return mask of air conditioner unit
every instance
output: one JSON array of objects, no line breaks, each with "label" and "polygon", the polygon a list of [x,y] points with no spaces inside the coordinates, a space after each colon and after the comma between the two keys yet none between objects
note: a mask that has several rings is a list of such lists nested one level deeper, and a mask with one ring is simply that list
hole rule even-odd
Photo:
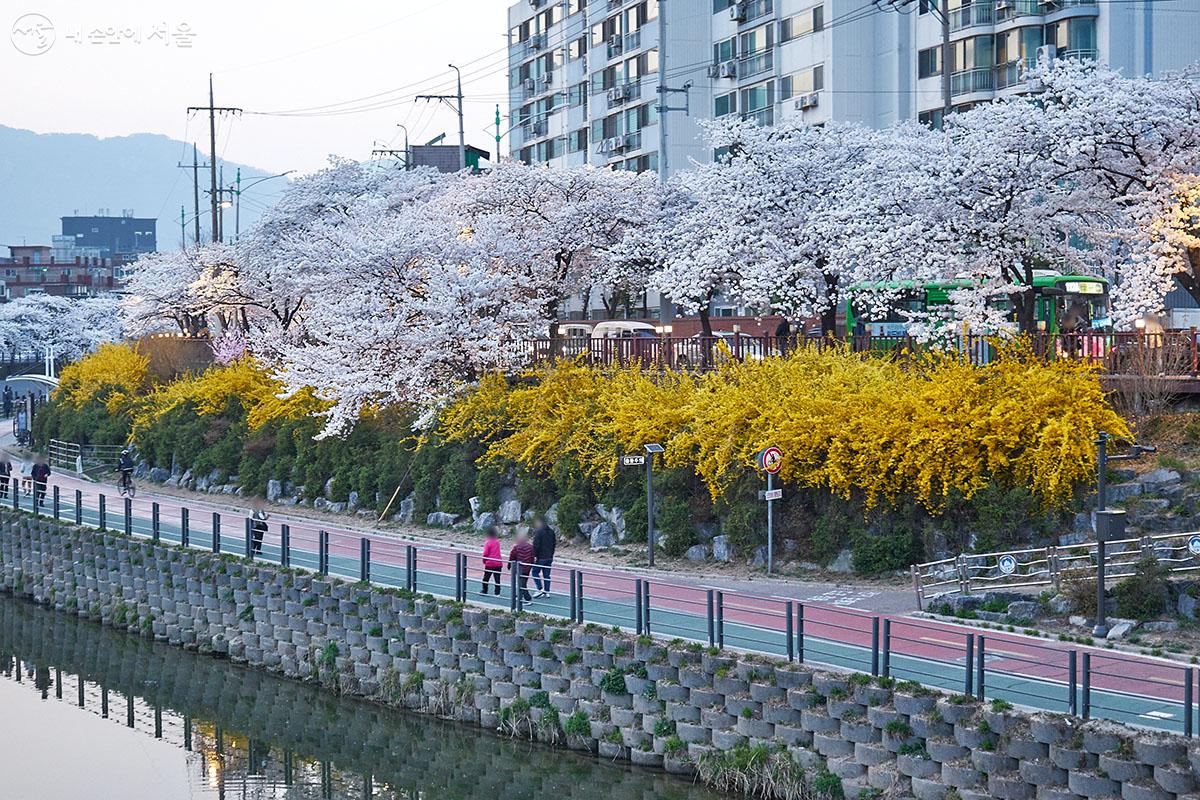
[{"label": "air conditioner unit", "polygon": [[731,21],[742,22],[746,20],[748,12],[748,2],[736,2],[729,7],[729,17]]},{"label": "air conditioner unit", "polygon": [[615,103],[619,101],[619,88],[611,88],[606,92],[607,99],[610,104]]},{"label": "air conditioner unit", "polygon": [[630,143],[630,137],[627,135],[619,135],[613,138],[614,145],[613,149],[618,151],[626,149]]},{"label": "air conditioner unit", "polygon": [[597,151],[601,153],[607,153],[613,150],[613,138],[605,138],[600,141],[597,146]]},{"label": "air conditioner unit", "polygon": [[715,63],[707,66],[707,76],[710,78],[715,78],[719,77],[720,71],[720,65]]},{"label": "air conditioner unit", "polygon": [[737,62],[733,60],[729,60],[721,63],[718,68],[719,77],[724,78],[735,78],[737,75]]},{"label": "air conditioner unit", "polygon": [[525,79],[523,83],[524,89],[528,92],[534,91],[535,87],[535,82],[534,78],[530,77]]},{"label": "air conditioner unit", "polygon": [[620,52],[622,49],[622,36],[619,34],[614,34],[609,37],[608,42],[608,47],[615,52]]},{"label": "air conditioner unit", "polygon": [[1036,51],[1035,64],[1040,69],[1046,69],[1050,67],[1056,59],[1057,53],[1057,47],[1053,44],[1048,44],[1037,47]]},{"label": "air conditioner unit", "polygon": [[795,108],[799,110],[805,110],[815,108],[819,105],[819,92],[812,92],[800,96],[795,103]]},{"label": "air conditioner unit", "polygon": [[996,12],[1010,11],[1013,7],[1011,0],[997,0],[995,8]]},{"label": "air conditioner unit", "polygon": [[545,134],[546,130],[546,123],[543,121],[534,121],[530,127],[532,135],[537,136],[541,136]]},{"label": "air conditioner unit", "polygon": [[549,88],[551,86],[553,79],[553,73],[546,73],[539,78],[538,81],[540,88],[545,89]]},{"label": "air conditioner unit", "polygon": [[545,45],[545,37],[541,34],[535,34],[528,39],[528,44],[531,49],[537,50],[543,48]]},{"label": "air conditioner unit", "polygon": [[545,0],[530,0],[530,4],[533,9],[537,9],[541,7],[545,4]]}]

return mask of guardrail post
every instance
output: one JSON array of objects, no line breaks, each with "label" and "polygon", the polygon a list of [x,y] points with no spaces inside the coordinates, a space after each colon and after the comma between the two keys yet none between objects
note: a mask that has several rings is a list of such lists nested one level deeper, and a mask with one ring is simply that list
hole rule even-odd
[{"label": "guardrail post", "polygon": [[462,591],[463,577],[462,572],[463,568],[461,554],[455,552],[455,571],[454,575],[455,583],[455,602],[462,601]]},{"label": "guardrail post", "polygon": [[875,676],[879,675],[880,651],[880,620],[878,616],[872,617],[871,644],[871,674]]},{"label": "guardrail post", "polygon": [[247,516],[244,521],[244,554],[247,560],[253,561],[253,521],[251,517]]},{"label": "guardrail post", "polygon": [[582,571],[577,573],[577,610],[578,614],[576,620],[577,623],[582,624],[584,621],[584,576]]},{"label": "guardrail post", "polygon": [[368,583],[370,580],[370,557],[371,543],[369,537],[361,537],[360,542],[360,564],[359,577],[361,582]]},{"label": "guardrail post", "polygon": [[52,511],[53,519],[56,521],[60,519],[61,508],[60,499],[60,487],[56,485],[52,487]]},{"label": "guardrail post", "polygon": [[286,568],[290,567],[290,526],[284,522],[281,526],[280,538],[281,536],[281,548],[280,563],[282,567]]},{"label": "guardrail post", "polygon": [[406,545],[406,588],[410,591],[415,591],[416,585],[416,565],[415,548],[411,545]]},{"label": "guardrail post", "polygon": [[707,627],[708,643],[710,647],[715,646],[715,594],[713,589],[707,589],[706,593]]},{"label": "guardrail post", "polygon": [[219,512],[214,511],[212,514],[212,552],[218,554],[221,552],[221,520]]},{"label": "guardrail post", "polygon": [[882,646],[882,664],[880,674],[885,678],[890,677],[891,635],[891,620],[888,618],[884,618],[883,623]]},{"label": "guardrail post", "polygon": [[[82,491],[76,488],[75,493],[75,506],[74,508],[75,524],[81,526],[83,523]],[[15,496],[15,487],[14,489],[14,498]]]},{"label": "guardrail post", "polygon": [[189,546],[190,530],[189,509],[185,507],[181,507],[181,546],[185,548]]},{"label": "guardrail post", "polygon": [[1051,585],[1055,592],[1059,592],[1061,587],[1060,560],[1057,547],[1052,545],[1046,548],[1046,556]]},{"label": "guardrail post", "polygon": [[569,570],[568,577],[570,588],[569,594],[570,604],[570,618],[573,623],[578,619],[577,607],[578,601],[576,579],[576,569]]},{"label": "guardrail post", "polygon": [[917,565],[911,565],[910,570],[914,589],[916,596],[919,611],[924,611],[923,594],[923,589],[921,571]]},{"label": "guardrail post", "polygon": [[161,531],[160,506],[158,502],[152,502],[151,507],[151,533],[153,542],[159,542],[161,537]]},{"label": "guardrail post", "polygon": [[960,593],[966,595],[970,595],[970,577],[967,565],[965,554],[961,554],[957,557],[956,562],[960,586]]},{"label": "guardrail post", "polygon": [[98,496],[98,528],[102,531],[106,530],[106,496],[101,492]]},{"label": "guardrail post", "polygon": [[1072,716],[1078,715],[1078,696],[1077,653],[1074,649],[1068,652],[1068,713]]},{"label": "guardrail post", "polygon": [[642,581],[642,601],[644,617],[644,628],[643,633],[648,636],[651,632],[651,615],[650,592],[650,584],[648,580]]},{"label": "guardrail post", "polygon": [[643,582],[641,578],[635,580],[636,633],[639,635],[643,634],[643,617],[642,598],[643,594],[642,587]]},{"label": "guardrail post", "polygon": [[966,646],[965,669],[964,690],[963,694],[969,697],[974,695],[973,687],[973,683],[975,664],[975,633],[968,633],[966,636]]},{"label": "guardrail post", "polygon": [[805,658],[805,627],[804,604],[798,601],[796,607],[796,627],[797,649],[797,663],[803,663]]},{"label": "guardrail post", "polygon": [[981,701],[985,698],[985,659],[986,637],[981,634],[978,637],[977,660],[976,691],[976,697]]},{"label": "guardrail post", "polygon": [[716,645],[719,649],[724,647],[723,592],[719,590],[716,593]]},{"label": "guardrail post", "polygon": [[1184,667],[1184,696],[1183,700],[1184,722],[1184,735],[1190,739],[1193,735],[1193,691],[1195,678],[1194,673],[1194,668],[1190,667]]},{"label": "guardrail post", "polygon": [[510,575],[510,589],[511,593],[510,610],[514,612],[518,612],[522,610],[522,601],[520,589],[519,572],[519,563],[514,561],[509,561]]},{"label": "guardrail post", "polygon": [[328,533],[323,530],[319,530],[318,535],[318,573],[324,575],[328,575],[328,552],[329,548],[328,543]]},{"label": "guardrail post", "polygon": [[785,602],[785,610],[786,626],[785,624],[787,660],[792,663],[795,659],[794,620],[793,611],[794,601],[789,600]]},{"label": "guardrail post", "polygon": [[1081,717],[1086,720],[1090,718],[1091,704],[1091,654],[1085,651],[1082,655],[1082,669],[1083,673],[1082,682],[1082,710]]},{"label": "guardrail post", "polygon": [[132,499],[125,496],[123,505],[124,517],[124,531],[127,536],[132,536],[133,531],[132,518]]},{"label": "guardrail post", "polygon": [[12,506],[14,510],[20,510],[19,499],[21,489],[20,484],[20,479],[14,476],[9,479],[11,491]]}]

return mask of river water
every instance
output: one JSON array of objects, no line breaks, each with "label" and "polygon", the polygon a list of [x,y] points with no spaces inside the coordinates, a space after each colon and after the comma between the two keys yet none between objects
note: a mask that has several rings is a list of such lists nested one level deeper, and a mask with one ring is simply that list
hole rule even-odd
[{"label": "river water", "polygon": [[0,595],[0,800],[142,800],[312,798],[343,800],[370,798],[520,800],[715,800],[720,796],[665,774],[612,764],[592,757],[507,739],[468,727],[393,710],[145,640]]}]

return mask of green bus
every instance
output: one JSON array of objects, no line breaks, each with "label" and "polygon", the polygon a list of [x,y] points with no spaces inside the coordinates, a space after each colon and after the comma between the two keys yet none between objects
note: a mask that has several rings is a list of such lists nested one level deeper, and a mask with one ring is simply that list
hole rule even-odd
[{"label": "green bus", "polygon": [[[965,278],[950,281],[923,283],[904,281],[854,284],[848,288],[845,308],[846,330],[849,335],[891,338],[905,337],[913,314],[927,314],[936,317],[942,307],[946,322],[950,322],[950,294],[957,289],[969,288],[974,284]],[[1112,327],[1109,282],[1106,278],[1078,275],[1066,275],[1048,270],[1036,270],[1033,280],[1036,324],[1039,332],[1050,334],[1069,333],[1110,332]],[[867,295],[882,292],[892,296],[881,309],[878,303],[868,303]],[[993,301],[995,307],[1011,312],[1011,300],[1002,294]]]}]

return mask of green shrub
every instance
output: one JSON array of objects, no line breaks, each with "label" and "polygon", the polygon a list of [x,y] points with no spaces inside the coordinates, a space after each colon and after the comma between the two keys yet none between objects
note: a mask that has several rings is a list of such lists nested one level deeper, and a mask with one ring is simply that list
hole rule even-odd
[{"label": "green shrub", "polygon": [[872,535],[860,534],[853,543],[852,562],[855,571],[864,575],[872,575],[908,569],[910,565],[921,561],[923,550],[920,537],[907,529],[901,527],[891,532]]},{"label": "green shrub", "polygon": [[484,466],[475,475],[475,494],[479,499],[480,507],[483,511],[498,509],[500,491],[503,485],[503,475],[494,468],[489,466]]},{"label": "green shrub", "polygon": [[569,716],[563,726],[564,733],[569,736],[586,737],[590,737],[591,733],[589,718],[585,712],[581,711],[576,711]]},{"label": "green shrub", "polygon": [[464,451],[456,448],[450,455],[443,467],[438,487],[438,502],[439,510],[460,515],[470,514],[469,498],[475,484],[473,469]]},{"label": "green shrub", "polygon": [[1166,609],[1169,569],[1152,555],[1139,560],[1135,566],[1134,574],[1118,583],[1113,590],[1117,606],[1117,613],[1121,617],[1145,621],[1162,615]]},{"label": "green shrub", "polygon": [[663,551],[669,556],[680,557],[691,547],[699,542],[694,525],[690,508],[687,502],[676,497],[664,497],[661,501],[656,520],[657,531]]},{"label": "green shrub", "polygon": [[579,525],[588,509],[589,505],[587,500],[581,492],[569,491],[562,495],[558,502],[557,515],[559,531],[565,536],[569,537],[579,535]]},{"label": "green shrub", "polygon": [[725,516],[722,526],[722,534],[728,537],[730,543],[737,553],[749,554],[757,547],[766,543],[766,518],[765,503],[755,500],[746,500],[732,505]]}]

